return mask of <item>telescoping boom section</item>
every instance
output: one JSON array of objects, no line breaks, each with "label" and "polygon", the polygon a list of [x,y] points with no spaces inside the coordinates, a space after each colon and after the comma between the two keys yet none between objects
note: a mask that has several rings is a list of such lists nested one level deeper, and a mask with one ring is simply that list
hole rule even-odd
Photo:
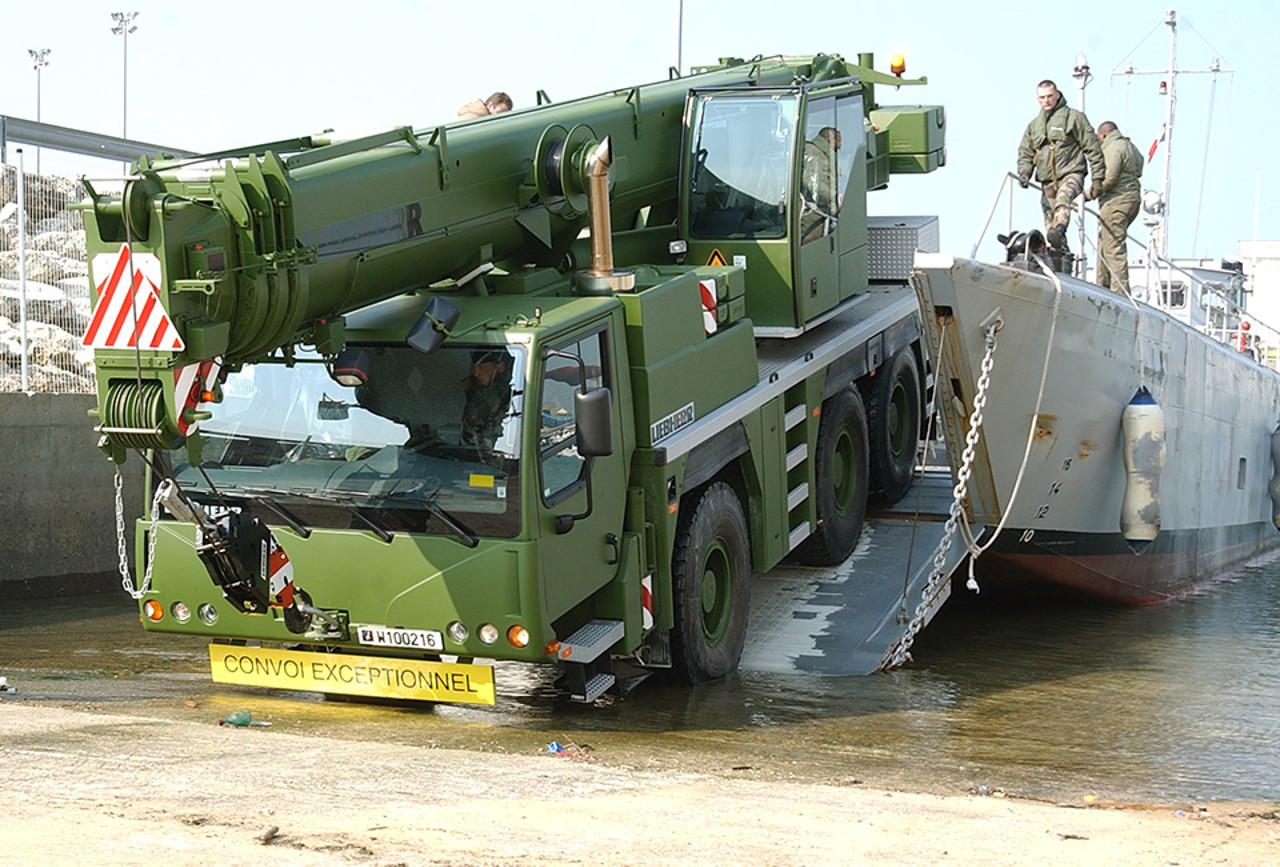
[{"label": "telescoping boom section", "polygon": [[855,546],[869,496],[896,501],[910,484],[925,365],[907,273],[881,273],[865,200],[895,172],[928,173],[945,162],[940,106],[880,107],[874,87],[923,83],[828,55],[727,60],[689,76],[481,119],[348,140],[302,138],[188,160],[141,160],[118,195],[92,191],[85,208],[95,307],[84,341],[96,354],[100,446],[114,462],[141,456],[153,489],[136,537],[138,596],[147,629],[208,635],[216,680],[328,692],[493,703],[493,659],[560,665],[568,695],[589,702],[624,676],[668,668],[688,683],[717,679],[737,669],[747,630],[750,577],[787,559],[838,564]]}]

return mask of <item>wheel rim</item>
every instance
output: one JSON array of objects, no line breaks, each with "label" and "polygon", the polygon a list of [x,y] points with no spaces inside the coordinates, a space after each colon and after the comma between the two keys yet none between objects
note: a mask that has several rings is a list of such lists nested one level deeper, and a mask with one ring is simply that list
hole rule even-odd
[{"label": "wheel rim", "polygon": [[709,645],[715,646],[723,639],[728,629],[732,607],[732,559],[723,539],[717,538],[707,553],[702,574],[701,587],[701,605],[703,633]]},{"label": "wheel rim", "polygon": [[848,427],[843,427],[832,451],[832,470],[831,477],[833,481],[834,500],[837,513],[843,516],[848,513],[853,501],[853,496],[856,486],[854,452],[854,442]]},{"label": "wheel rim", "polygon": [[891,454],[896,457],[902,456],[906,451],[909,439],[907,421],[910,417],[907,389],[900,384],[895,384],[887,410],[887,426],[889,438],[889,446]]}]

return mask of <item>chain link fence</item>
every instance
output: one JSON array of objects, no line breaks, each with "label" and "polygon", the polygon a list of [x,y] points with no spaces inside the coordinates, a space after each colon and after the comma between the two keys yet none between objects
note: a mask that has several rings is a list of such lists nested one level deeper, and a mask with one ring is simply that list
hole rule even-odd
[{"label": "chain link fence", "polygon": [[20,173],[18,166],[4,165],[0,186],[0,392],[24,392],[55,394],[82,394],[95,392],[92,352],[79,344],[91,311],[83,218],[70,206],[85,199],[84,186],[76,179]]}]

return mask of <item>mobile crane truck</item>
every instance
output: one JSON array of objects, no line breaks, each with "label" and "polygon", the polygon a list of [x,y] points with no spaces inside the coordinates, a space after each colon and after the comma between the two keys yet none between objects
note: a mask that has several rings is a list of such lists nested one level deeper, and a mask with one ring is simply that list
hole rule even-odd
[{"label": "mobile crane truck", "polygon": [[816,565],[844,562],[858,541],[870,493],[891,503],[910,485],[921,418],[923,355],[909,270],[879,278],[865,192],[886,186],[892,173],[929,173],[946,161],[941,106],[879,107],[874,87],[924,83],[872,69],[872,58],[823,55],[725,60],[688,75],[555,105],[540,94],[538,106],[487,118],[345,140],[313,136],[189,159],[140,159],[119,193],[90,189],[84,208],[95,308],[83,341],[96,355],[99,446],[118,466],[137,453],[154,494],[135,531],[135,574],[130,573],[120,506],[121,571],[148,630],[209,636],[213,679],[222,682],[445,702],[495,703],[494,659],[558,664],[568,696],[590,703],[625,676],[667,667],[689,683],[719,679],[737,669],[746,637],[751,575],[791,558]]}]

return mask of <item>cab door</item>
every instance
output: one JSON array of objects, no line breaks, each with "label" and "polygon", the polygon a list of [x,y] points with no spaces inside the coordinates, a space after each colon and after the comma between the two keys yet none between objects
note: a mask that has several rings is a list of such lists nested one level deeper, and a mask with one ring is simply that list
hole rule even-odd
[{"label": "cab door", "polygon": [[[539,411],[529,422],[537,431],[536,467],[532,468],[538,479],[537,519],[544,612],[553,621],[609,582],[618,572],[625,504],[625,459],[623,437],[623,415],[620,411],[607,325],[602,323],[570,338],[542,345],[536,400],[525,404]],[[612,405],[612,453],[604,457],[587,458],[577,453],[574,393],[581,387],[583,372],[587,389],[610,388]]]},{"label": "cab door", "polygon": [[862,99],[858,93],[839,96],[812,96],[804,102],[803,133],[797,162],[798,180],[794,187],[797,196],[795,236],[796,246],[794,283],[801,324],[819,316],[866,287],[865,135]]}]

